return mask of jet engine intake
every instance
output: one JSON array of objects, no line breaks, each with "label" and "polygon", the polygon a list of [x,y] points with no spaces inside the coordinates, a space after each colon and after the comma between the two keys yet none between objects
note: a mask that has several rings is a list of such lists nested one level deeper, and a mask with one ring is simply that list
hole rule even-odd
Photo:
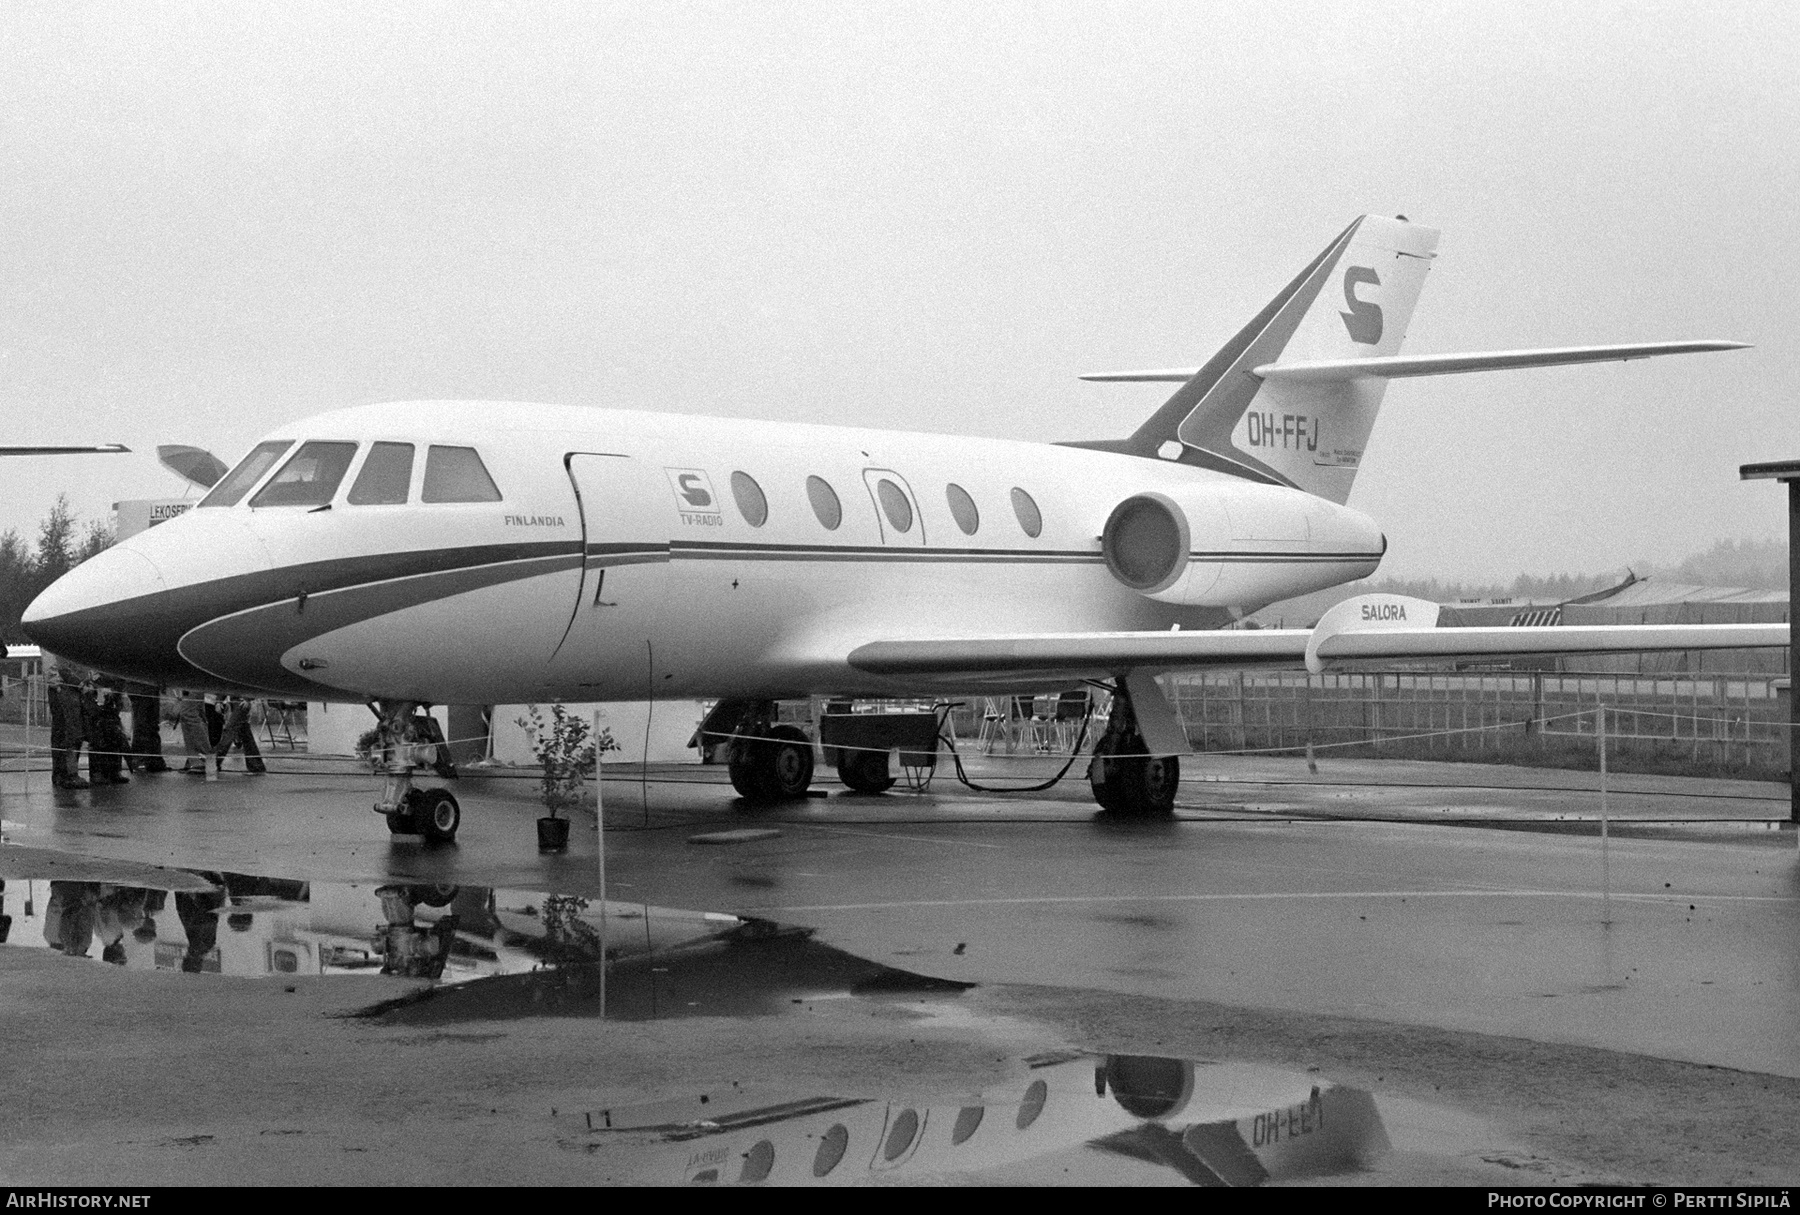
[{"label": "jet engine intake", "polygon": [[1140,492],[1122,500],[1111,511],[1100,536],[1103,561],[1114,579],[1129,590],[1163,603],[1252,610],[1273,601],[1369,575],[1380,561],[1386,546],[1378,527],[1365,514],[1285,486],[1232,482],[1202,482]]},{"label": "jet engine intake", "polygon": [[1155,595],[1172,587],[1184,574],[1191,549],[1191,536],[1185,511],[1163,493],[1140,493],[1119,503],[1108,518],[1102,534],[1102,555],[1111,574],[1127,587],[1147,595]]}]

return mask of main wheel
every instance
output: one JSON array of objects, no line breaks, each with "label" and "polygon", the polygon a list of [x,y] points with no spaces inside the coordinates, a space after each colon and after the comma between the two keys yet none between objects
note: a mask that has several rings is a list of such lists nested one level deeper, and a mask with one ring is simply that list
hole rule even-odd
[{"label": "main wheel", "polygon": [[460,807],[455,797],[445,789],[424,790],[419,799],[415,816],[427,841],[435,843],[446,843],[453,842],[460,824]]},{"label": "main wheel", "polygon": [[733,738],[730,744],[729,776],[732,785],[739,795],[749,801],[760,802],[774,800],[765,781],[769,771],[769,763],[765,753],[771,749],[766,739]]},{"label": "main wheel", "polygon": [[772,798],[786,800],[804,797],[812,781],[814,770],[814,754],[812,744],[803,731],[791,725],[778,725],[771,730],[766,749],[766,771],[763,784]]},{"label": "main wheel", "polygon": [[1140,750],[1118,751],[1116,739],[1102,737],[1088,771],[1095,799],[1104,810],[1123,816],[1136,817],[1166,816],[1172,813],[1179,782],[1179,759],[1173,756],[1152,757]]},{"label": "main wheel", "polygon": [[772,727],[768,736],[750,740],[734,740],[730,771],[732,785],[744,799],[756,802],[771,802],[803,797],[812,780],[814,765],[812,745],[803,732],[790,724]]},{"label": "main wheel", "polygon": [[840,749],[837,770],[841,781],[854,792],[874,794],[882,793],[894,785],[896,779],[891,773],[889,752],[873,750],[854,750]]}]

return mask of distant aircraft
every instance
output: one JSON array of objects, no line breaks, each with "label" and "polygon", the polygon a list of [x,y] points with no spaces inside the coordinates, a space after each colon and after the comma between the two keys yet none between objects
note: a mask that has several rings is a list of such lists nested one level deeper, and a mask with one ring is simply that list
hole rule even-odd
[{"label": "distant aircraft", "polygon": [[83,454],[110,454],[129,453],[130,448],[119,444],[107,444],[90,446],[68,445],[8,445],[0,446],[0,456]]},{"label": "distant aircraft", "polygon": [[[1376,522],[1346,505],[1388,379],[1740,348],[1720,340],[1401,358],[1397,353],[1437,244],[1433,229],[1369,215],[1351,224],[1204,367],[1099,377],[1180,381],[1177,392],[1128,438],[1063,444],[535,404],[428,401],[361,406],[294,421],[256,445],[187,515],[131,538],[69,572],[27,608],[25,632],[47,650],[141,681],[295,698],[372,702],[393,759],[380,810],[393,828],[450,838],[461,814],[447,791],[412,789],[408,724],[419,704],[719,698],[703,729],[733,737],[731,780],[752,801],[799,796],[812,780],[813,750],[804,733],[776,722],[775,701],[814,695],[866,697],[1065,688],[1082,680],[1108,683],[1116,696],[1088,773],[1098,801],[1119,814],[1168,812],[1188,741],[1153,676],[1179,668],[1323,667],[1360,660],[1786,645],[1787,625],[1437,628],[1435,604],[1369,595],[1336,607],[1313,629],[1222,629],[1263,604],[1371,575],[1387,549]],[[853,789],[891,785],[886,751],[843,751],[838,772]]]}]

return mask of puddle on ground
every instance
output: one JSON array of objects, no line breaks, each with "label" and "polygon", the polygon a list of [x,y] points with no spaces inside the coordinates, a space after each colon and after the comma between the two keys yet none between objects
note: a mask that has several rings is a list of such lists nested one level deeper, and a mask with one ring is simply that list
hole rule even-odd
[{"label": "puddle on ground", "polygon": [[969,985],[933,979],[873,963],[815,941],[810,931],[737,916],[503,888],[395,883],[307,882],[240,874],[135,867],[119,874],[89,863],[84,878],[129,877],[132,882],[8,877],[0,881],[0,944],[45,949],[126,967],[279,979],[305,975],[370,974],[415,980],[364,1012],[389,1023],[422,1025],[536,1016],[604,1015],[612,1019],[769,1015],[812,1000],[852,995],[876,998],[959,994]]},{"label": "puddle on ground", "polygon": [[588,1110],[561,1146],[595,1157],[597,1183],[831,1185],[887,1181],[916,1183],[972,1174],[993,1182],[1105,1185],[1168,1184],[1239,1186],[1337,1176],[1365,1170],[1392,1149],[1374,1097],[1366,1091],[1318,1081],[1317,1077],[1256,1066],[1166,1057],[1062,1053],[1030,1058],[1026,1075],[1004,1088],[928,1103],[863,1096],[748,1091],[734,1087],[689,1097]]},{"label": "puddle on ground", "polygon": [[[942,1022],[969,1017],[963,985],[884,966],[815,941],[809,930],[730,915],[499,888],[365,882],[311,882],[62,858],[52,879],[18,876],[37,859],[14,848],[0,883],[0,945],[53,951],[119,967],[281,979],[307,975],[386,975],[394,993],[355,1013],[378,1024],[427,1027],[544,1016],[600,1016],[620,1020],[781,1015],[829,1000],[892,1001],[896,1015]],[[1382,1110],[1397,1120],[1398,1160],[1418,1151],[1441,1159],[1467,1152],[1445,1129],[1449,1113],[1327,1082],[1322,1077],[1236,1063],[1154,1056],[1065,1052],[1034,1057],[1010,1085],[928,1101],[881,1095],[884,1085],[838,1094],[737,1087],[561,1115],[559,1145],[590,1158],[599,1183],[824,1185],[961,1179],[999,1183],[1251,1185],[1351,1177],[1395,1150]]]}]

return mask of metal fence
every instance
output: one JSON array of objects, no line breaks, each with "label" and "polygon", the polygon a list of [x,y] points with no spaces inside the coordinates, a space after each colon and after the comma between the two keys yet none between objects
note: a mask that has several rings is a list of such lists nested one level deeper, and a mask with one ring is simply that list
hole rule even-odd
[{"label": "metal fence", "polygon": [[1686,675],[1662,678],[1616,673],[1448,673],[1389,671],[1312,675],[1282,673],[1183,675],[1167,680],[1193,746],[1200,751],[1298,751],[1310,746],[1361,754],[1431,759],[1478,759],[1566,765],[1595,755],[1595,708],[1608,707],[1609,753],[1629,765],[1774,777],[1788,768],[1787,693],[1780,675]]}]

